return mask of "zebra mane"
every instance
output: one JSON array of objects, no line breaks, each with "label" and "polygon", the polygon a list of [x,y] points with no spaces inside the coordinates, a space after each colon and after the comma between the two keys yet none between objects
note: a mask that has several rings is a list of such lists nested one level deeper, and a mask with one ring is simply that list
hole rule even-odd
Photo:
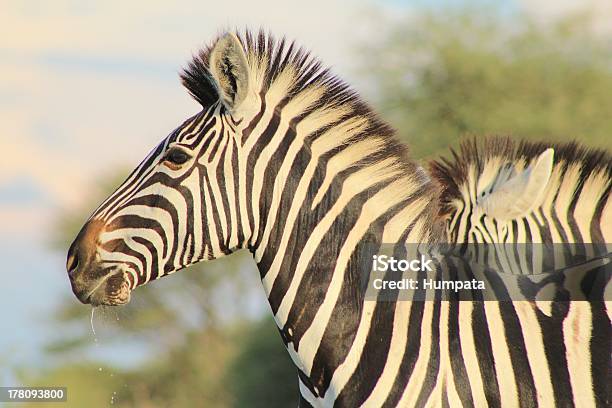
[{"label": "zebra mane", "polygon": [[[381,119],[359,95],[307,51],[284,38],[279,41],[269,34],[260,29],[256,36],[250,30],[243,32],[235,32],[244,50],[255,83],[263,95],[273,84],[276,79],[285,80],[288,74],[291,78],[290,85],[285,96],[286,101],[310,90],[319,95],[315,102],[308,106],[302,116],[320,109],[335,109],[342,113],[335,124],[327,125],[316,132],[322,133],[351,118],[365,118],[365,124],[349,138],[339,143],[338,147],[371,138],[373,142],[367,161],[359,164],[366,165],[392,158],[394,163],[388,170],[398,170],[398,178],[405,178],[407,190],[415,187],[424,195],[429,194],[432,201],[436,201],[437,192],[436,187],[427,174],[411,159],[408,147],[395,138],[395,131]],[[213,47],[222,35],[218,37],[196,54],[181,74],[182,83],[196,100],[205,108],[219,101],[219,95],[209,68],[209,61]]]},{"label": "zebra mane", "polygon": [[[249,29],[242,32],[235,32],[246,54],[249,65],[258,67],[258,74],[256,80],[261,87],[261,92],[266,92],[277,77],[292,68],[293,85],[289,92],[288,98],[309,87],[318,86],[327,89],[328,97],[340,103],[355,101],[359,99],[356,93],[350,89],[348,85],[331,73],[329,69],[324,69],[321,63],[308,52],[293,41],[289,42],[284,37],[279,41],[261,29],[255,36]],[[223,35],[218,35],[213,41],[199,51],[182,71],[180,75],[183,84],[191,95],[204,107],[208,107],[220,99],[209,68],[210,55],[214,46]]]},{"label": "zebra mane", "polygon": [[574,196],[592,175],[597,174],[603,177],[607,186],[602,194],[609,194],[612,183],[612,154],[604,149],[589,148],[574,141],[566,143],[556,143],[534,142],[522,140],[514,140],[509,137],[496,136],[485,138],[471,138],[461,144],[459,150],[451,149],[451,158],[443,158],[430,162],[429,169],[432,176],[438,183],[441,191],[441,215],[451,214],[455,208],[453,202],[466,199],[462,194],[462,189],[471,182],[470,178],[474,173],[481,177],[486,165],[494,161],[501,166],[518,164],[522,167],[536,158],[546,149],[552,147],[554,151],[554,159],[553,170],[559,171],[560,179],[571,169],[577,169],[578,173],[573,188]]},{"label": "zebra mane", "polygon": [[[261,29],[256,36],[249,29],[242,32],[235,32],[244,49],[249,66],[255,67],[256,78],[252,78],[257,84],[262,94],[267,91],[277,78],[289,71],[292,78],[291,85],[287,91],[286,98],[290,99],[303,91],[316,89],[322,93],[315,103],[308,107],[306,113],[322,107],[336,108],[342,106],[345,118],[352,117],[361,117],[367,119],[368,126],[360,133],[360,140],[372,134],[386,141],[384,148],[372,152],[374,156],[385,158],[391,156],[401,156],[403,162],[410,165],[410,172],[416,172],[416,164],[410,159],[407,147],[395,138],[395,131],[378,117],[366,102],[342,80],[333,74],[329,68],[323,68],[321,62],[293,41],[289,42],[284,37],[279,41]],[[219,101],[219,94],[209,68],[210,53],[222,34],[198,52],[180,74],[181,81],[191,95],[205,108]]]}]

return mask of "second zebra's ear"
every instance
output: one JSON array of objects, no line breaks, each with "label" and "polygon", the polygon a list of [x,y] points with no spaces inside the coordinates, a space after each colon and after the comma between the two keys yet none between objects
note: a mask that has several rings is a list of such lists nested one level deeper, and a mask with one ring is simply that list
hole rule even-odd
[{"label": "second zebra's ear", "polygon": [[209,62],[209,68],[218,89],[221,100],[229,110],[235,110],[245,98],[247,93],[249,84],[247,59],[239,40],[235,34],[227,33],[218,39],[211,52]]},{"label": "second zebra's ear", "polygon": [[510,179],[495,186],[491,192],[477,200],[477,207],[481,209],[485,214],[493,218],[503,220],[510,220],[520,218],[526,215],[540,204],[552,173],[554,150],[551,147],[539,155],[536,162],[520,173]]}]

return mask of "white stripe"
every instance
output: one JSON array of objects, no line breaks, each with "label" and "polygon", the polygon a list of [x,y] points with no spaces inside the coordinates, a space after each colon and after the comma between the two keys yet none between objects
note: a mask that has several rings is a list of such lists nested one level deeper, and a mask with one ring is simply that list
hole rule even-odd
[{"label": "white stripe", "polygon": [[594,398],[592,378],[591,362],[592,358],[590,351],[590,342],[592,333],[590,304],[586,302],[570,302],[568,315],[563,323],[563,332],[568,370],[574,398],[574,402],[577,407],[592,407],[596,406]]},{"label": "white stripe", "polygon": [[519,406],[514,370],[512,364],[509,352],[505,329],[499,307],[499,302],[484,302],[484,306],[493,355],[494,365],[499,386],[500,398],[502,406],[515,407]]}]

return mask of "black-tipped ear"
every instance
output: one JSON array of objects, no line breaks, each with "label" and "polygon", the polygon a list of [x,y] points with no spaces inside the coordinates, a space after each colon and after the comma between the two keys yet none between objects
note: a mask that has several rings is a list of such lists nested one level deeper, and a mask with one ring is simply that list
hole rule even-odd
[{"label": "black-tipped ear", "polygon": [[234,34],[228,33],[221,37],[214,46],[210,54],[209,67],[211,74],[217,85],[219,92],[219,96],[228,109],[234,110],[242,103],[246,96],[248,88],[248,69],[246,57],[238,38]]}]

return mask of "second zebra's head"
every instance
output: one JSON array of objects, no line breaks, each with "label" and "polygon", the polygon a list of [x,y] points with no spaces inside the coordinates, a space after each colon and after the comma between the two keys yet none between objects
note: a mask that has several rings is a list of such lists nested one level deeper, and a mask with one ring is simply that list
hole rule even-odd
[{"label": "second zebra's head", "polygon": [[202,111],[188,119],[158,145],[128,177],[122,185],[95,210],[70,247],[67,259],[67,269],[74,294],[84,303],[112,305],[127,303],[131,292],[135,287],[199,261],[217,258],[246,245],[247,241],[244,214],[240,215],[240,208],[245,205],[242,189],[244,180],[239,179],[239,169],[245,165],[242,151],[251,130],[250,125],[262,107],[261,90],[256,88],[252,80],[256,63],[245,49],[250,49],[254,40],[248,33],[243,39],[233,34],[226,34],[196,56],[181,76],[184,85],[202,106]]},{"label": "second zebra's head", "polygon": [[474,139],[462,143],[459,152],[452,151],[453,159],[443,159],[432,163],[430,169],[434,178],[438,180],[442,190],[441,201],[442,215],[446,222],[447,238],[452,244],[514,242],[521,239],[514,230],[523,226],[523,219],[538,211],[546,200],[557,176],[553,171],[555,150],[543,144],[518,143],[507,137],[490,137],[482,140]]}]

